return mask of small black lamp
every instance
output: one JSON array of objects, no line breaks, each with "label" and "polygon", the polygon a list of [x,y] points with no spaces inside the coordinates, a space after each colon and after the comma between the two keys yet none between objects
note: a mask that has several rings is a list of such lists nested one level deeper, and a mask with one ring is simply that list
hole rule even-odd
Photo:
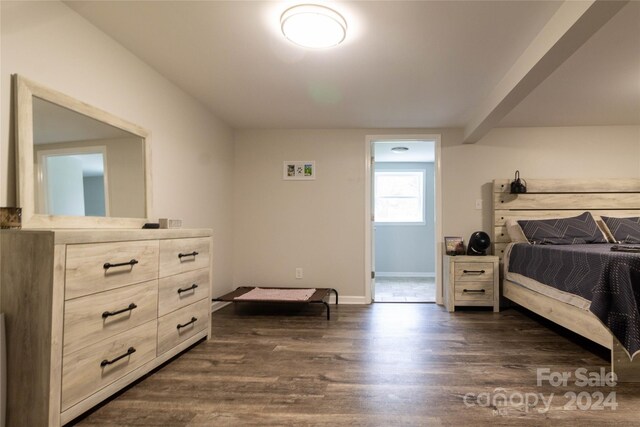
[{"label": "small black lamp", "polygon": [[511,182],[510,187],[510,193],[513,194],[519,194],[526,193],[527,191],[527,185],[525,180],[520,178],[520,175],[519,170],[516,170],[514,180]]},{"label": "small black lamp", "polygon": [[485,256],[487,250],[490,246],[491,242],[489,235],[487,233],[480,231],[472,233],[469,239],[467,250],[467,255],[478,256]]}]

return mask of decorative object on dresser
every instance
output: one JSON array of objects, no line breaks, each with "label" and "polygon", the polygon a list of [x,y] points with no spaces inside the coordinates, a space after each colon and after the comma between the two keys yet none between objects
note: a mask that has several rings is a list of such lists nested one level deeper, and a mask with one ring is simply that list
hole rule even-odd
[{"label": "decorative object on dresser", "polygon": [[161,229],[177,229],[182,228],[182,220],[180,219],[161,218],[158,220]]},{"label": "decorative object on dresser", "polygon": [[[508,268],[513,247],[529,244],[526,235],[511,229],[515,220],[554,219],[582,216],[586,210],[593,216],[596,222],[601,221],[600,217],[640,217],[640,178],[625,178],[621,179],[564,179],[528,180],[528,194],[510,195],[510,179],[497,179],[493,181],[494,205],[494,251],[505,265],[505,277],[502,281],[503,297],[611,350],[611,371],[615,373],[619,382],[640,382],[640,361],[637,356],[632,361],[623,345],[591,310],[592,301],[571,293],[558,293],[556,288],[537,281],[521,281],[516,279]],[[590,243],[585,246],[604,246],[603,254],[608,257],[610,243]],[[600,224],[604,236],[608,235],[608,228]],[[575,281],[576,286],[583,283]],[[555,261],[549,257],[547,261]],[[554,268],[545,264],[546,268]],[[637,255],[625,254],[630,257]]]},{"label": "decorative object on dresser", "polygon": [[497,256],[451,256],[445,255],[443,270],[444,275],[443,282],[446,286],[445,299],[445,306],[449,312],[453,312],[456,306],[492,306],[494,312],[499,312],[499,261]]},{"label": "decorative object on dresser", "polygon": [[14,207],[0,207],[0,229],[20,229],[22,225],[22,209]]},{"label": "decorative object on dresser", "polygon": [[468,246],[467,255],[474,256],[485,256],[487,251],[491,245],[491,240],[488,234],[482,231],[477,231],[470,236]]},{"label": "decorative object on dresser", "polygon": [[111,395],[210,334],[211,230],[144,230],[140,229],[70,230],[1,230],[0,238],[2,298],[0,310],[7,316],[7,425],[58,426],[69,422]]},{"label": "decorative object on dresser", "polygon": [[445,250],[446,254],[451,256],[460,255],[465,255],[465,249],[463,239],[460,237],[444,237],[445,243]]}]

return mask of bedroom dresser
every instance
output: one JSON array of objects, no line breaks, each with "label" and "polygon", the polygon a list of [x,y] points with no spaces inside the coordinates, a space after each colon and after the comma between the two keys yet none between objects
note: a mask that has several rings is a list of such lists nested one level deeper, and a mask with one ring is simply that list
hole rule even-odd
[{"label": "bedroom dresser", "polygon": [[173,230],[55,229],[50,230],[4,230],[0,233],[1,309],[6,315],[7,361],[7,425],[58,426],[69,422],[108,397],[210,334],[211,230]]}]

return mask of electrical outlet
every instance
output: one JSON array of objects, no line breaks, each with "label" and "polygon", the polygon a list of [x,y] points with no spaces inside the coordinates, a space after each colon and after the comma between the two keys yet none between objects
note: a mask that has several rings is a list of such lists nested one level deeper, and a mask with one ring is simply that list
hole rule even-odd
[{"label": "electrical outlet", "polygon": [[302,279],[303,277],[303,269],[301,268],[296,268],[295,273],[296,280],[297,279]]},{"label": "electrical outlet", "polygon": [[479,210],[482,209],[482,199],[477,199],[475,202],[475,209]]}]

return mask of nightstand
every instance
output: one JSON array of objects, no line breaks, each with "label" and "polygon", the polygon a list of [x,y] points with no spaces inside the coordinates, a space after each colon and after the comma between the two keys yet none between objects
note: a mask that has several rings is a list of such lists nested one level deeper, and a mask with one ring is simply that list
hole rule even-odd
[{"label": "nightstand", "polygon": [[456,306],[492,306],[494,312],[499,312],[499,258],[495,256],[445,256],[443,269],[445,289],[445,305],[449,312],[454,311]]}]

